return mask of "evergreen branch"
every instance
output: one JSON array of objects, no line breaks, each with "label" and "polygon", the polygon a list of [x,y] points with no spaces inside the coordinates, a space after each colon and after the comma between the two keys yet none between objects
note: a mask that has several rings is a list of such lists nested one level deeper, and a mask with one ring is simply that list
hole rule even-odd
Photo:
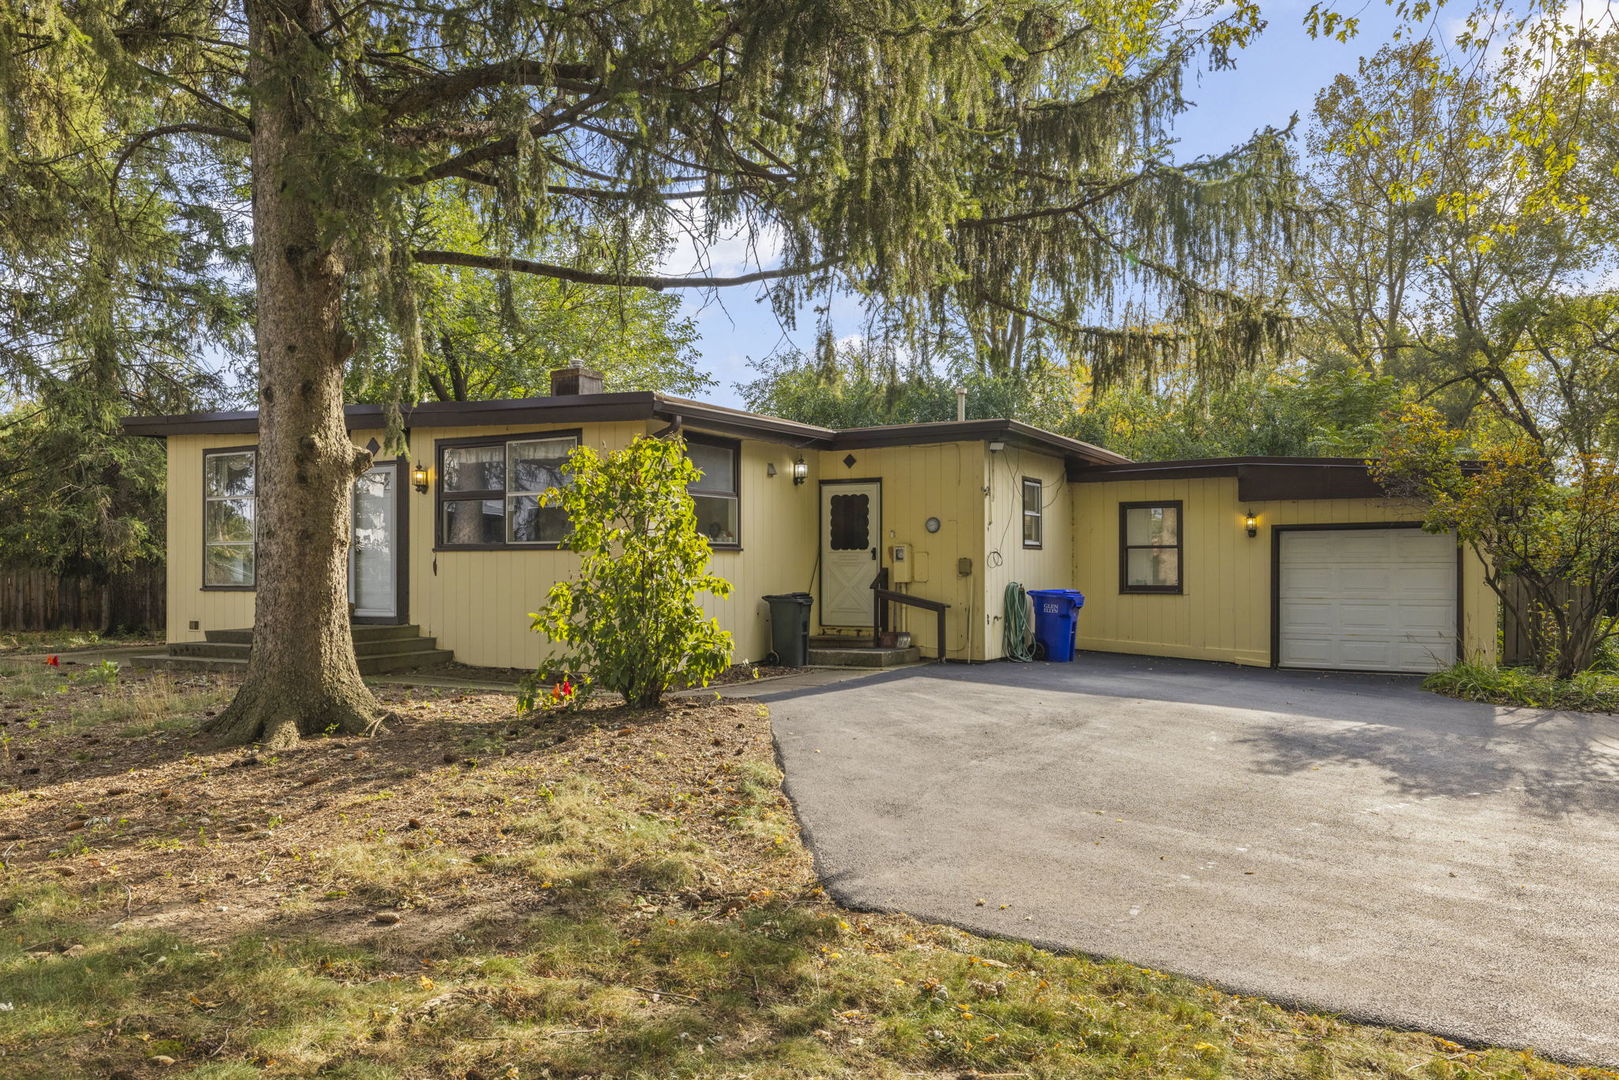
[{"label": "evergreen branch", "polygon": [[828,259],[803,267],[784,267],[732,276],[672,276],[629,274],[593,271],[517,258],[507,258],[438,250],[418,250],[413,253],[414,262],[426,265],[446,265],[504,272],[513,271],[583,284],[647,288],[660,291],[664,289],[726,287],[812,274],[836,266],[837,260]]},{"label": "evergreen branch", "polygon": [[[467,150],[423,171],[408,181],[415,185],[463,175],[468,168],[488,161],[515,155],[519,144],[518,136],[512,135]],[[605,91],[586,96],[564,109],[549,109],[531,121],[528,127],[528,134],[535,138],[552,133],[572,123],[589,110],[609,100]]]},{"label": "evergreen branch", "polygon": [[114,164],[109,181],[111,204],[116,212],[118,187],[121,170],[130,158],[140,147],[153,140],[175,134],[190,134],[207,135],[245,143],[251,143],[251,135],[247,130],[194,123],[177,123],[153,128],[137,135],[128,142]]},{"label": "evergreen branch", "polygon": [[588,64],[546,63],[524,59],[512,59],[432,76],[397,93],[386,105],[384,123],[391,123],[403,117],[492,86],[543,86],[594,94],[601,90],[598,72]]},{"label": "evergreen branch", "polygon": [[1004,299],[987,295],[981,295],[977,298],[987,304],[1010,314],[1020,316],[1072,335],[1099,339],[1120,340],[1132,342],[1153,341],[1162,344],[1178,344],[1189,340],[1189,335],[1179,332],[1113,328],[1100,326],[1076,325]]}]

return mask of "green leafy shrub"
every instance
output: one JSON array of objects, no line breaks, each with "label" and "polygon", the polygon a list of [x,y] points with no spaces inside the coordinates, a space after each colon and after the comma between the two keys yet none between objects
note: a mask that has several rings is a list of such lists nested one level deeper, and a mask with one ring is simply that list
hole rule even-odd
[{"label": "green leafy shrub", "polygon": [[1527,668],[1501,667],[1471,662],[1462,662],[1429,676],[1423,683],[1424,689],[1460,699],[1534,708],[1582,711],[1619,712],[1619,675],[1597,671],[1582,672],[1566,679],[1539,673]]},{"label": "green leafy shrub", "polygon": [[[702,475],[685,454],[683,440],[640,437],[623,450],[603,455],[583,445],[571,455],[563,469],[569,483],[544,493],[542,504],[562,507],[571,524],[563,546],[581,555],[577,577],[553,585],[544,610],[532,614],[533,628],[565,647],[563,654],[523,681],[523,708],[579,705],[596,689],[614,690],[634,706],[653,707],[673,685],[705,685],[728,667],[732,651],[731,635],[705,614],[697,599],[703,591],[722,598],[730,593],[731,584],[709,571],[710,545],[698,532],[693,501],[686,489]],[[563,683],[550,672],[563,671]]]}]

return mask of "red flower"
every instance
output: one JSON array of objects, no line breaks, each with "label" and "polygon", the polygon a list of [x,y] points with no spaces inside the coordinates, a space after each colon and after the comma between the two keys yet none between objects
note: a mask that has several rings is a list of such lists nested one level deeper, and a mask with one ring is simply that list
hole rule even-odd
[{"label": "red flower", "polygon": [[570,681],[565,680],[553,687],[552,694],[553,700],[560,702],[571,698],[574,694],[574,688]]},{"label": "red flower", "polygon": [[60,668],[60,664],[59,657],[56,655],[49,655],[44,662],[48,666]]}]

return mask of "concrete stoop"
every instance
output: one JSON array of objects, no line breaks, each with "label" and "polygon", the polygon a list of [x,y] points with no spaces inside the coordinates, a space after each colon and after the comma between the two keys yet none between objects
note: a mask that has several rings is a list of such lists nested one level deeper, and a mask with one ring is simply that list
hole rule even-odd
[{"label": "concrete stoop", "polygon": [[[453,661],[453,652],[437,648],[435,637],[421,637],[419,625],[356,625],[352,627],[356,657],[362,675],[415,669]],[[228,672],[244,670],[251,651],[252,631],[247,629],[206,630],[204,641],[173,643],[162,653],[132,656],[129,661],[136,667],[196,672]]]},{"label": "concrete stoop", "polygon": [[806,662],[811,666],[872,668],[894,667],[918,662],[921,657],[920,648],[914,645],[906,648],[883,648],[872,646],[869,637],[826,637],[811,637]]}]

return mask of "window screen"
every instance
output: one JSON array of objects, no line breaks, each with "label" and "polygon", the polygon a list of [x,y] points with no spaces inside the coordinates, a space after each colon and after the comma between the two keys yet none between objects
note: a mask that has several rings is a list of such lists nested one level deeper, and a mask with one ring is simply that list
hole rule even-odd
[{"label": "window screen", "polygon": [[254,587],[256,579],[256,452],[251,450],[204,453],[204,587]]},{"label": "window screen", "polygon": [[558,506],[541,506],[541,495],[565,482],[563,467],[567,457],[578,445],[577,435],[567,434],[484,440],[462,445],[439,445],[439,542],[442,547],[486,547],[559,544],[569,531],[566,515]]},{"label": "window screen", "polygon": [[740,543],[738,475],[739,444],[732,442],[714,442],[688,437],[686,448],[687,455],[703,475],[688,488],[693,499],[698,529],[715,547],[736,546]]},{"label": "window screen", "polygon": [[832,495],[829,500],[829,542],[832,550],[863,550],[871,547],[870,528],[870,496],[865,493]]},{"label": "window screen", "polygon": [[1121,592],[1181,592],[1182,552],[1181,503],[1173,502],[1157,504],[1125,504],[1121,506]]},{"label": "window screen", "polygon": [[1028,548],[1040,548],[1043,542],[1043,484],[1039,479],[1025,478],[1022,483],[1022,503],[1023,545]]}]

